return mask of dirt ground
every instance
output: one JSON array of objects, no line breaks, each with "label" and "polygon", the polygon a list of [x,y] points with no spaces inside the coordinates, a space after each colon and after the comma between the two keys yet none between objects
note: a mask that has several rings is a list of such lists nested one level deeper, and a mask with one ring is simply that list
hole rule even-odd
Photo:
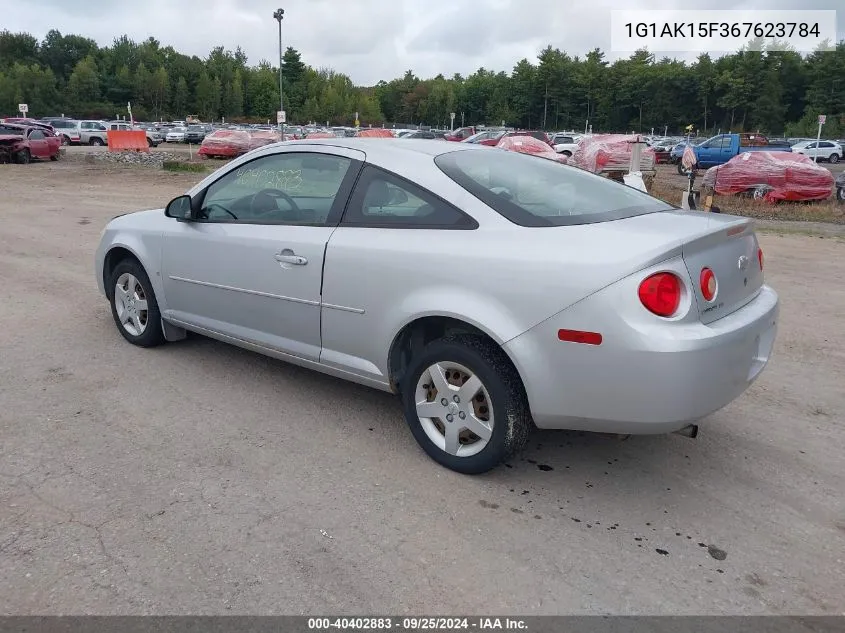
[{"label": "dirt ground", "polygon": [[696,441],[674,435],[617,440],[581,433],[541,432],[509,466],[480,477],[464,477],[438,467],[416,446],[392,397],[199,337],[148,351],[123,342],[95,285],[92,256],[103,226],[118,213],[161,206],[202,177],[143,168],[112,168],[69,161],[0,168],[0,614],[466,613],[471,614],[844,614],[845,610],[845,346],[842,335],[845,304],[845,241],[841,237],[762,233],[767,279],[783,299],[780,328],[772,362],[755,385],[737,401],[703,421]]}]

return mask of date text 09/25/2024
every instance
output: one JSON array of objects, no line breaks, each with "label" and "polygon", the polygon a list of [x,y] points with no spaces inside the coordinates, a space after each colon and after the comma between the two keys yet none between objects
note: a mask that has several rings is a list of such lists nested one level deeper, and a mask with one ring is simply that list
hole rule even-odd
[{"label": "date text 09/25/2024", "polygon": [[337,629],[362,630],[432,631],[467,630],[518,630],[527,631],[527,626],[524,620],[516,618],[482,617],[402,617],[398,618],[382,617],[317,617],[308,619],[308,630],[333,630]]}]

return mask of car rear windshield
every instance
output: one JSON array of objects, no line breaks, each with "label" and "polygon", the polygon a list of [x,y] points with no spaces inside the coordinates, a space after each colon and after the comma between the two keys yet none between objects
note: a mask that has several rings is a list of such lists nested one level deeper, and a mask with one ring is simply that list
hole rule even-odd
[{"label": "car rear windshield", "polygon": [[475,151],[469,150],[447,152],[435,158],[435,163],[449,177],[477,198],[515,224],[528,227],[543,227],[587,224],[615,220],[674,209],[671,205],[633,188],[583,170],[537,156],[496,149]]},{"label": "car rear windshield", "polygon": [[10,127],[4,126],[0,126],[0,135],[10,135],[23,136],[24,130],[20,128]]}]

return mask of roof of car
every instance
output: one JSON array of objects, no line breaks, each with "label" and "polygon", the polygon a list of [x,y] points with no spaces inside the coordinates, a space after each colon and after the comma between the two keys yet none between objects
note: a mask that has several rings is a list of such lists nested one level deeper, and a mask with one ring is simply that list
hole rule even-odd
[{"label": "roof of car", "polygon": [[341,137],[326,139],[312,139],[288,141],[273,144],[273,146],[291,145],[296,146],[316,145],[340,147],[359,150],[374,155],[421,154],[437,156],[459,150],[476,151],[484,151],[492,148],[479,145],[460,143],[455,143],[437,139],[417,139],[412,143],[405,142],[401,139]]}]

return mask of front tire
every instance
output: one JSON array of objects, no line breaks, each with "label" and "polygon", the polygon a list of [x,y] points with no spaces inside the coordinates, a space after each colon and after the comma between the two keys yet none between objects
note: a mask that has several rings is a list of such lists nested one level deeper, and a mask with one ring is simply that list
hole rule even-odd
[{"label": "front tire", "polygon": [[432,459],[451,470],[465,474],[480,474],[493,469],[524,446],[532,425],[527,401],[521,380],[506,354],[493,343],[475,335],[461,334],[448,336],[430,343],[411,361],[403,379],[401,395],[405,417],[416,440]]},{"label": "front tire", "polygon": [[98,137],[94,137],[90,139],[90,145],[95,146],[103,146],[104,144],[103,140]]},{"label": "front tire", "polygon": [[144,269],[136,260],[124,260],[115,267],[110,276],[109,282],[112,316],[119,331],[128,342],[141,347],[153,347],[165,342],[161,324],[161,316],[151,283]]},{"label": "front tire", "polygon": [[31,161],[31,154],[29,149],[24,149],[17,153],[17,162],[20,164],[29,164]]},{"label": "front tire", "polygon": [[836,195],[837,199],[842,202],[845,202],[845,187],[839,187],[837,190]]}]

